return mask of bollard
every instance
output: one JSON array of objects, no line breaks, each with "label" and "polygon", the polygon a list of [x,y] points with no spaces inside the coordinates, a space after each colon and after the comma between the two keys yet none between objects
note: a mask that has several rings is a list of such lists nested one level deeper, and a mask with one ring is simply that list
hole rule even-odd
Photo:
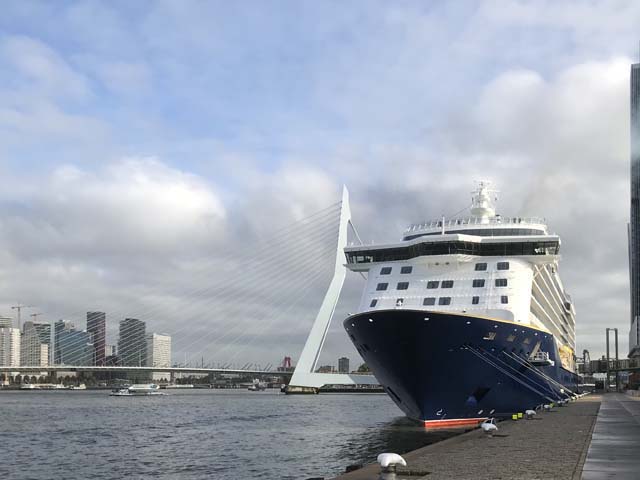
[{"label": "bollard", "polygon": [[512,420],[517,421],[518,419],[518,414],[512,414]]},{"label": "bollard", "polygon": [[523,413],[518,412],[520,413],[517,414],[518,418],[518,419],[522,419],[523,417]]}]

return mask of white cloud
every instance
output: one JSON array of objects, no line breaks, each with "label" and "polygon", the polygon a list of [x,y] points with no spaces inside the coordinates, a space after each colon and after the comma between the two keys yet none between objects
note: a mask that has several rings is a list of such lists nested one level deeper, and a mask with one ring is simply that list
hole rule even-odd
[{"label": "white cloud", "polygon": [[72,165],[64,165],[56,168],[50,177],[41,184],[35,184],[26,198],[14,199],[29,207],[19,212],[5,211],[4,232],[13,232],[5,238],[9,243],[9,249],[18,256],[55,257],[62,255],[72,259],[88,256],[116,255],[122,257],[133,255],[159,255],[202,246],[219,238],[223,233],[226,210],[210,185],[194,175],[171,168],[152,158],[130,158],[106,166],[97,172],[88,172]]}]

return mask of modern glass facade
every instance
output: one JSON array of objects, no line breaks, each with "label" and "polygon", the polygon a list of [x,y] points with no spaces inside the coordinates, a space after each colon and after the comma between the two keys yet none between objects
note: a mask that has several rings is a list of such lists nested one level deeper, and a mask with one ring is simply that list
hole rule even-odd
[{"label": "modern glass facade", "polygon": [[119,330],[118,349],[118,356],[120,365],[127,366],[145,366],[147,361],[146,344],[146,326],[145,322],[134,318],[127,318],[120,322]]},{"label": "modern glass facade", "polygon": [[633,64],[631,68],[630,89],[630,161],[631,191],[630,220],[628,232],[629,242],[630,294],[631,327],[629,338],[629,356],[640,356],[639,342],[640,338],[639,330],[640,326],[640,213],[639,209],[640,195],[640,64]]},{"label": "modern glass facade", "polygon": [[87,332],[91,334],[95,352],[94,357],[96,366],[104,366],[106,356],[105,352],[106,338],[106,314],[103,312],[87,312]]}]

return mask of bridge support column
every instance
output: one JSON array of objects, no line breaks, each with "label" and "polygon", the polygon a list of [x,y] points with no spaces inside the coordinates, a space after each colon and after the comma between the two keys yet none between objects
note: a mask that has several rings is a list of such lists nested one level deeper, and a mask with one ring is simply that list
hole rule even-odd
[{"label": "bridge support column", "polygon": [[357,384],[377,384],[375,377],[371,375],[327,374],[315,372],[322,348],[339,298],[346,274],[346,268],[344,264],[344,249],[347,245],[348,226],[351,221],[348,190],[345,185],[343,189],[339,229],[334,274],[306,341],[290,382],[285,391],[290,394],[318,393],[319,389],[324,385],[329,384],[352,385]]}]

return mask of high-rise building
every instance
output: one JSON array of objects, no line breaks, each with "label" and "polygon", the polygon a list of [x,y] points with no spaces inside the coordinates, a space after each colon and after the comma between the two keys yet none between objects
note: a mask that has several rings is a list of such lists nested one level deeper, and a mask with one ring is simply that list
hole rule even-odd
[{"label": "high-rise building", "polygon": [[61,365],[72,365],[89,366],[95,364],[95,358],[96,354],[92,336],[89,332],[77,330],[72,323],[64,320],[60,320],[54,324],[54,363]]},{"label": "high-rise building", "polygon": [[349,358],[345,357],[342,357],[338,359],[338,372],[341,373],[348,373],[350,372],[349,365]]},{"label": "high-rise building", "polygon": [[12,328],[13,326],[12,322],[13,324],[12,318],[8,317],[0,317],[0,328]]},{"label": "high-rise building", "polygon": [[628,229],[629,249],[631,326],[629,338],[629,356],[640,356],[640,350],[640,63],[631,65],[630,86],[630,131],[631,195],[630,221]]},{"label": "high-rise building", "polygon": [[119,323],[118,353],[118,357],[121,365],[126,366],[146,366],[146,326],[145,322],[134,318],[127,318]]},{"label": "high-rise building", "polygon": [[106,325],[106,314],[103,312],[87,312],[87,332],[92,335],[92,339],[95,351],[94,355],[95,361],[95,365],[100,366],[105,366]]},{"label": "high-rise building", "polygon": [[48,345],[51,345],[51,324],[42,322],[25,322],[24,326],[25,325],[32,323],[37,332],[41,342]]},{"label": "high-rise building", "polygon": [[44,337],[46,329],[40,327],[44,324],[39,324],[35,322],[28,321],[23,324],[23,329],[20,348],[20,364],[23,366],[38,366],[45,367],[49,365],[49,343],[46,342]]},{"label": "high-rise building", "polygon": [[63,337],[63,332],[76,330],[74,324],[69,321],[62,319],[54,323],[54,359],[53,357],[54,364],[63,364],[62,352],[61,347],[62,349],[63,342],[61,342],[61,337]]},{"label": "high-rise building", "polygon": [[161,367],[165,368],[171,366],[171,336],[164,334],[150,333],[146,335],[146,354],[147,352],[146,366],[155,367]]},{"label": "high-rise building", "polygon": [[9,327],[0,327],[0,366],[20,366],[21,337],[20,329]]}]

